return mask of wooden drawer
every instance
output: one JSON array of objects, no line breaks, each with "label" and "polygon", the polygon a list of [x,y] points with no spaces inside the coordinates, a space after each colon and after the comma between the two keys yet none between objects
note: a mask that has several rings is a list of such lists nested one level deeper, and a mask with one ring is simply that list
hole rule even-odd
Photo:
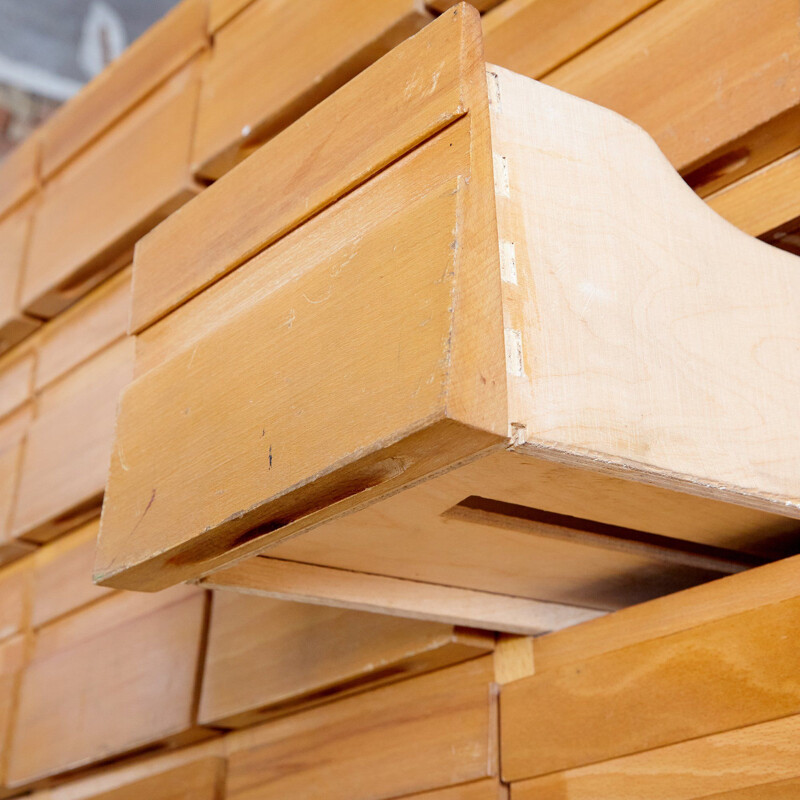
[{"label": "wooden drawer", "polygon": [[14,560],[33,549],[33,544],[19,541],[12,536],[11,529],[12,516],[20,479],[24,443],[33,418],[33,404],[27,404],[0,420],[0,564]]},{"label": "wooden drawer", "polygon": [[25,671],[9,763],[8,784],[18,788],[54,775],[113,758],[127,752],[192,735],[198,661],[201,656],[206,604],[205,593],[195,588],[181,587],[158,595],[125,594],[107,598],[81,611],[42,627],[36,635],[29,665]]},{"label": "wooden drawer", "polygon": [[[212,56],[204,73],[193,159],[195,172],[205,178],[217,178],[352,77],[404,39],[417,31],[432,18],[416,0],[305,0],[301,4],[290,0],[255,0],[215,33]],[[219,13],[212,10],[212,19]]]},{"label": "wooden drawer", "polygon": [[32,215],[32,206],[30,203],[20,207],[5,217],[0,218],[0,284],[4,288],[0,297],[0,354],[7,350],[34,331],[41,323],[37,320],[22,313],[19,306],[19,297]]},{"label": "wooden drawer", "polygon": [[494,635],[440,624],[217,591],[213,598],[209,638],[199,716],[200,724],[238,727],[370,688],[486,654],[494,648]]},{"label": "wooden drawer", "polygon": [[[704,195],[796,148],[800,142],[797,134],[800,44],[794,30],[797,9],[792,0],[776,0],[766,9],[743,0],[662,0],[543,78],[545,82],[615,110],[644,127],[689,183]],[[498,64],[516,69],[516,64],[498,59]]]},{"label": "wooden drawer", "polygon": [[[604,796],[689,798],[722,797],[772,797],[770,787],[761,794],[753,787],[799,777],[794,743],[798,726],[795,640],[798,556],[640,605],[533,641],[535,674],[501,687],[501,746],[504,778],[512,782],[519,798],[586,798]],[[785,789],[775,783],[776,798]]]},{"label": "wooden drawer", "polygon": [[39,174],[40,142],[39,137],[34,135],[29,137],[0,162],[0,216],[32,196],[39,187]]},{"label": "wooden drawer", "polygon": [[491,660],[485,657],[274,721],[231,738],[227,790],[227,800],[270,800],[274,798],[301,797],[307,800],[383,800],[496,775]]},{"label": "wooden drawer", "polygon": [[189,157],[197,100],[199,63],[196,59],[117,123],[105,135],[46,183],[35,219],[22,293],[22,304],[27,312],[47,318],[59,313],[111,273],[128,264],[137,239],[196,193],[197,189],[189,173]]},{"label": "wooden drawer", "polygon": [[70,101],[57,110],[42,128],[42,174],[47,180],[68,161],[96,139],[151,92],[207,46],[207,0],[182,0],[166,16],[151,27]]},{"label": "wooden drawer", "polygon": [[97,514],[103,492],[114,433],[114,423],[120,391],[131,379],[134,347],[131,339],[123,339],[53,383],[37,397],[35,418],[29,429],[22,463],[20,483],[11,525],[12,535],[41,544]]},{"label": "wooden drawer", "polygon": [[125,336],[130,312],[131,288],[131,269],[126,269],[99,286],[71,308],[44,327],[37,339],[37,358],[34,388],[39,391],[104,348]]},{"label": "wooden drawer", "polygon": [[37,550],[32,559],[32,595],[31,624],[33,628],[38,628],[83,607],[109,594],[109,589],[95,585],[91,579],[94,554],[99,526],[99,520],[93,520],[77,530]]},{"label": "wooden drawer", "polygon": [[[136,379],[122,397],[96,570],[101,582],[125,588],[153,588],[208,574],[250,553],[264,556],[230,570],[234,584],[278,559],[343,571],[414,581],[408,597],[437,585],[608,610],[635,603],[796,552],[799,427],[795,411],[800,277],[796,259],[732,230],[689,191],[646,134],[615,114],[496,67],[481,62],[479,19],[475,12],[459,6],[395,49],[201,195],[142,242],[136,256],[133,326],[139,332]],[[332,599],[306,581],[296,596]],[[415,86],[403,104],[385,86]],[[269,591],[268,578],[250,585]]]}]

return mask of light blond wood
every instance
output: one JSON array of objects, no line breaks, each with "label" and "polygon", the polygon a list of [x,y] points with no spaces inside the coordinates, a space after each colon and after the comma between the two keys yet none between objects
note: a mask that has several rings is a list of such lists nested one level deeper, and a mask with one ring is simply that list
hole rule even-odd
[{"label": "light blond wood", "polygon": [[0,162],[0,218],[10,209],[33,195],[39,187],[39,180],[40,138],[36,135],[32,135],[19,145]]},{"label": "light blond wood", "polygon": [[19,483],[21,462],[25,439],[33,417],[33,409],[31,404],[27,404],[0,420],[0,564],[14,560],[32,549],[32,545],[21,542],[12,537],[11,530],[12,515]]},{"label": "light blond wood", "polygon": [[155,88],[206,47],[207,0],[182,0],[166,16],[151,27],[118,58],[68,102],[57,110],[42,128],[42,173],[46,179],[96,139]]},{"label": "light blond wood", "polygon": [[198,720],[202,724],[230,727],[249,725],[278,714],[295,713],[300,707],[337,700],[345,695],[477,657],[491,651],[495,643],[492,634],[456,629],[452,626],[218,591],[213,597],[208,646]]},{"label": "light blond wood", "polygon": [[627,800],[695,800],[724,792],[746,789],[798,776],[798,751],[800,747],[800,716],[790,717],[686,742],[552,775],[512,784],[511,800],[594,800],[623,797]]},{"label": "light blond wood", "polygon": [[405,795],[474,780],[494,774],[493,705],[489,684],[492,679],[491,658],[484,658],[446,669],[271,722],[235,739],[231,744],[227,791],[227,800],[266,800],[299,796],[307,800],[372,800]]},{"label": "light blond wood", "polygon": [[325,605],[341,608],[376,612],[421,620],[436,620],[454,624],[521,633],[538,634],[572,625],[602,614],[595,610],[427,583],[267,558],[257,557],[212,574],[202,583],[212,588],[231,589],[260,596]]},{"label": "light blond wood", "polygon": [[22,306],[30,313],[47,318],[54,316],[91,289],[105,277],[129,263],[133,246],[141,236],[196,193],[197,189],[189,173],[188,155],[193,129],[199,81],[199,60],[195,60],[121,120],[89,149],[47,183],[35,219],[21,297]]},{"label": "light blond wood", "polygon": [[794,33],[797,12],[793,0],[774,0],[768,10],[744,0],[663,0],[545,77],[546,83],[613,109],[646,128],[670,160],[700,192],[707,193],[798,147],[797,133],[800,45]]},{"label": "light blond wood", "polygon": [[25,259],[33,207],[31,203],[27,203],[0,220],[0,284],[3,288],[0,298],[0,354],[7,350],[29,335],[40,325],[39,321],[22,313],[19,307],[19,295]]},{"label": "light blond wood", "polygon": [[14,732],[8,772],[9,785],[17,787],[186,733],[192,728],[198,659],[201,655],[206,601],[204,593],[192,588],[180,587],[158,595],[125,594],[107,598],[83,610],[44,627],[36,635],[30,663],[24,674],[19,710]]},{"label": "light blond wood", "polygon": [[123,337],[126,333],[131,299],[131,269],[126,269],[102,284],[66,312],[60,315],[43,329],[37,340],[37,359],[35,381],[35,390],[40,390],[54,380],[80,364],[100,350]]},{"label": "light blond wood", "polygon": [[795,800],[800,792],[800,778],[766,784],[705,796],[704,800]]},{"label": "light blond wood", "polygon": [[93,560],[100,520],[93,520],[72,533],[38,550],[33,557],[33,595],[31,617],[32,627],[37,628],[107,595],[110,590],[94,585],[91,579]]},{"label": "light blond wood", "polygon": [[544,636],[536,640],[536,665],[539,672],[560,667],[627,647],[652,638],[672,635],[703,624],[792,599],[797,596],[797,572],[800,567],[800,557],[795,556],[739,575],[727,577],[717,581],[631,607],[553,635]]},{"label": "light blond wood", "polygon": [[[746,237],[711,213],[674,174],[651,140],[626,120],[504,70],[496,70],[501,105],[493,105],[493,148],[504,162],[511,188],[508,199],[497,198],[501,240],[515,243],[517,283],[505,281],[504,322],[513,351],[509,388],[509,419],[519,428],[520,452],[574,462],[582,454],[599,469],[609,469],[673,487],[800,517],[798,486],[800,423],[794,411],[800,362],[800,315],[794,299],[800,289],[797,259]],[[598,250],[613,241],[606,258]],[[614,200],[607,193],[616,181]],[[543,210],[538,198],[549,197]]]},{"label": "light blond wood", "polygon": [[29,429],[21,469],[19,488],[11,525],[12,535],[36,542],[46,541],[97,514],[105,483],[119,394],[132,376],[133,343],[125,338],[53,383],[37,399],[36,417]]},{"label": "light blond wood", "polygon": [[24,632],[29,625],[32,587],[32,564],[31,559],[25,559],[4,567],[0,572],[0,641],[4,640]]},{"label": "light blond wood", "polygon": [[[417,0],[309,0],[299,3],[288,0],[255,0],[215,34],[213,52],[204,75],[193,154],[194,172],[205,178],[217,179],[262,144],[314,106],[378,58],[424,26],[432,17]],[[272,75],[271,81],[262,80],[266,71]],[[291,69],[280,68],[290,62]]]},{"label": "light blond wood", "polygon": [[501,734],[504,778],[512,781],[563,770],[799,713],[800,709],[800,684],[795,677],[799,646],[794,633],[800,620],[800,600],[794,599],[705,624],[671,636],[647,640],[616,652],[541,672],[505,686],[501,695]]},{"label": "light blond wood", "polygon": [[[447,32],[440,32],[443,22],[402,45],[308,113],[302,121],[272,139],[241,167],[207,190],[188,207],[175,214],[141,243],[136,256],[132,332],[140,331],[355,186],[465,112],[465,88],[460,71],[465,68],[461,24],[445,25]],[[430,91],[434,68],[427,44],[433,41],[451,56],[441,62],[434,92]],[[384,86],[402,81],[405,92],[386,93]],[[372,98],[369,104],[362,103],[364,96]]]},{"label": "light blond wood", "polygon": [[483,18],[486,59],[490,62],[537,79],[543,76],[626,23],[632,18],[654,4],[657,0],[595,0],[589,4],[582,0],[505,0]]}]

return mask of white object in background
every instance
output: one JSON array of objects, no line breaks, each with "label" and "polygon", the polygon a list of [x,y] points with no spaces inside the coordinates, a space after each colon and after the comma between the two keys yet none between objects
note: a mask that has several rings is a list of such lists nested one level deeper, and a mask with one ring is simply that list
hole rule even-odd
[{"label": "white object in background", "polygon": [[95,0],[90,5],[83,23],[81,38],[78,48],[77,59],[82,70],[90,78],[101,72],[107,65],[121,54],[127,45],[127,35],[123,19],[115,9],[101,0]]}]

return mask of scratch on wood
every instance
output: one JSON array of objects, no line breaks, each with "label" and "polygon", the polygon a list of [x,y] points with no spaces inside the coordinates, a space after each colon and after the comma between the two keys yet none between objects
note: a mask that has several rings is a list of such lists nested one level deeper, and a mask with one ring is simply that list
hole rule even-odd
[{"label": "scratch on wood", "polygon": [[152,491],[151,496],[142,514],[134,527],[130,532],[129,537],[133,536],[145,517],[152,506],[156,496],[157,491],[155,487]]}]

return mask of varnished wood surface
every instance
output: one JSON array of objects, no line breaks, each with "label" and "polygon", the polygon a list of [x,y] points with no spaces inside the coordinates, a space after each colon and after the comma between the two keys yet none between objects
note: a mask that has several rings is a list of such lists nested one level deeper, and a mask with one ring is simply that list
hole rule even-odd
[{"label": "varnished wood surface", "polygon": [[302,706],[334,701],[350,693],[371,690],[383,683],[392,682],[490,653],[494,645],[494,635],[458,629],[448,625],[283,601],[228,592],[215,592],[213,597],[208,644],[199,712],[200,724],[230,727],[249,725],[279,714],[295,713]]}]

